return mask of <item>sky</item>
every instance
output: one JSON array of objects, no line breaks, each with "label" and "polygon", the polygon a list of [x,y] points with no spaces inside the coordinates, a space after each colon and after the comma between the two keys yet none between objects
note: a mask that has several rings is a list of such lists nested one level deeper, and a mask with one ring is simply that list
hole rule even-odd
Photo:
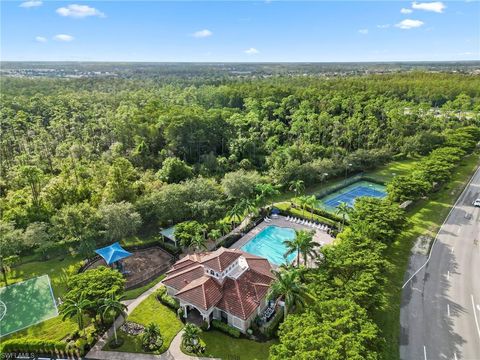
[{"label": "sky", "polygon": [[65,2],[43,0],[9,1],[1,0],[1,33],[0,60],[37,61],[116,61],[181,62],[323,62],[480,60],[480,2],[476,0],[435,2],[387,1],[211,1],[69,1]]}]

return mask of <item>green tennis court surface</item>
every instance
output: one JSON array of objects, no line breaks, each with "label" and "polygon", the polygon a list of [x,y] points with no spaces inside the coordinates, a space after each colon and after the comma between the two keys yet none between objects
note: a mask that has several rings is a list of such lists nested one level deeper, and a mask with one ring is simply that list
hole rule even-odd
[{"label": "green tennis court surface", "polygon": [[58,315],[57,307],[55,302],[48,275],[42,276],[0,288],[0,337],[28,327],[56,316]]}]

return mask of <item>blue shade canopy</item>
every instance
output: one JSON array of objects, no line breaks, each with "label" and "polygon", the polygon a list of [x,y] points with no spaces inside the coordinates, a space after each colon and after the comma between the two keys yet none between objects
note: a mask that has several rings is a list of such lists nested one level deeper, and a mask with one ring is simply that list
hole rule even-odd
[{"label": "blue shade canopy", "polygon": [[109,246],[105,247],[95,250],[95,252],[103,258],[106,262],[109,265],[115,262],[132,255],[131,253],[122,248],[120,244],[116,241],[115,243]]},{"label": "blue shade canopy", "polygon": [[280,210],[277,208],[273,208],[271,211],[272,214],[276,214],[276,215],[280,214]]}]

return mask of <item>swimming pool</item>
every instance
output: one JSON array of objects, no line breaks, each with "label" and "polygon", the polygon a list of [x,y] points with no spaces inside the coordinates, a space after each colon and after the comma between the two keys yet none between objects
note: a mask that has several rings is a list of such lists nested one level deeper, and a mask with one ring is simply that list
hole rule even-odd
[{"label": "swimming pool", "polygon": [[386,186],[364,180],[361,180],[345,187],[330,194],[319,200],[318,205],[326,210],[334,212],[339,204],[343,202],[347,203],[352,208],[356,198],[365,196],[369,197],[382,198],[386,196]]},{"label": "swimming pool", "polygon": [[[287,228],[275,226],[272,225],[265,228],[259,233],[244,245],[241,248],[242,251],[268,259],[271,264],[279,265],[286,263],[284,255],[287,250],[286,246],[283,243],[284,240],[293,239],[295,238],[295,230],[291,228]],[[287,258],[287,262],[289,263],[293,261],[297,255],[297,252],[290,254]]]}]

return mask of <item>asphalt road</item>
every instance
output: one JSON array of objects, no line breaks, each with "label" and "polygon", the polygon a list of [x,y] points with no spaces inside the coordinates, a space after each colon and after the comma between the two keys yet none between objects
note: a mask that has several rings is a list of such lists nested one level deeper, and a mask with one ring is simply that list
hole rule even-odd
[{"label": "asphalt road", "polygon": [[[400,315],[401,319],[400,354],[402,360],[418,359],[423,360],[461,359],[480,360],[480,209],[472,206],[473,200],[480,197],[480,169],[477,170],[471,182],[460,196],[457,203],[439,231],[436,242],[432,248],[430,260],[403,289]],[[418,270],[426,260],[427,256],[418,254],[411,257],[405,281]]]}]

